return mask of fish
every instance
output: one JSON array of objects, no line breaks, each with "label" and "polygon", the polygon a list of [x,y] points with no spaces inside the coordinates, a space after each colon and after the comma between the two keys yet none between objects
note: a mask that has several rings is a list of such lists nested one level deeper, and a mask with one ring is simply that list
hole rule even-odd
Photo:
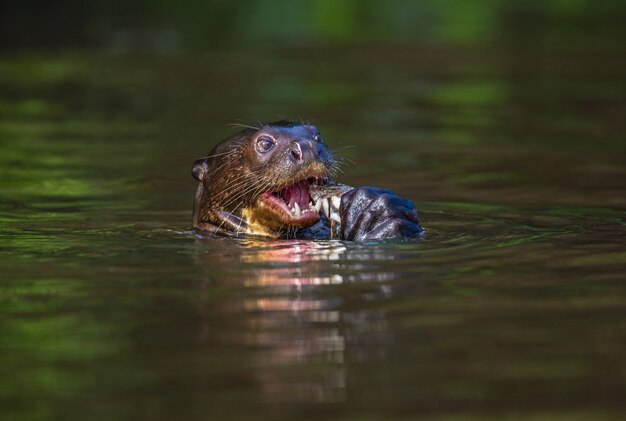
[{"label": "fish", "polygon": [[341,219],[340,207],[341,205],[341,197],[347,192],[353,189],[353,187],[335,182],[323,185],[312,184],[309,188],[309,194],[313,202],[313,206],[317,211],[322,213],[326,216],[330,223],[331,233],[331,238],[339,234]]}]

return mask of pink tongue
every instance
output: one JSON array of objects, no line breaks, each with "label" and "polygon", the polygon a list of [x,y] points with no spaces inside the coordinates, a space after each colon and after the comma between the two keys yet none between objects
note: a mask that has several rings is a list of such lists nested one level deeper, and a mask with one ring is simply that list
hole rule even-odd
[{"label": "pink tongue", "polygon": [[308,187],[308,183],[306,181],[302,181],[297,183],[282,190],[280,194],[283,199],[287,202],[290,208],[293,208],[294,203],[298,203],[299,207],[302,209],[307,209],[309,201]]}]

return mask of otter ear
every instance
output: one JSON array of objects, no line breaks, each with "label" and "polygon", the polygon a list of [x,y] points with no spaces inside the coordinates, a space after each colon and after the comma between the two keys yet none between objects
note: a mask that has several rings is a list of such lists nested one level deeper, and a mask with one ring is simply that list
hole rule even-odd
[{"label": "otter ear", "polygon": [[195,161],[192,168],[192,176],[199,181],[202,182],[207,173],[208,167],[206,158],[202,158]]}]

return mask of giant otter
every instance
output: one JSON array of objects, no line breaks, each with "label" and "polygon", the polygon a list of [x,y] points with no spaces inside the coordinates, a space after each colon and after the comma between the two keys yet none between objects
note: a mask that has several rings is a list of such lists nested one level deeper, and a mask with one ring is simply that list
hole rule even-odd
[{"label": "giant otter", "polygon": [[[199,182],[193,210],[193,224],[196,229],[218,235],[236,236],[249,235],[269,237],[324,238],[329,236],[330,230],[321,228],[328,219],[320,209],[320,203],[311,198],[312,187],[333,185],[338,164],[315,126],[289,121],[280,121],[247,128],[221,142],[204,158],[196,160],[191,173]],[[423,232],[414,205],[410,201],[395,195],[391,191],[369,187],[358,187],[350,190],[337,197],[339,226],[338,235],[342,240],[362,241],[401,237],[417,237]]]}]

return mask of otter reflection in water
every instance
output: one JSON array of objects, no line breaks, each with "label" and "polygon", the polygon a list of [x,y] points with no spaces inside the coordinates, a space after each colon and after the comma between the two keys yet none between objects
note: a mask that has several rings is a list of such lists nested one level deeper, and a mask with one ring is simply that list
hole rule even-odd
[{"label": "otter reflection in water", "polygon": [[[378,245],[361,246],[331,241],[282,240],[272,241],[250,238],[220,241],[197,240],[202,246],[197,249],[196,262],[205,272],[201,289],[198,311],[203,322],[198,334],[199,341],[216,348],[224,346],[249,356],[245,362],[247,381],[257,386],[264,400],[275,402],[341,402],[346,400],[360,375],[359,367],[365,362],[383,363],[387,360],[390,341],[385,312],[371,303],[389,300],[395,293],[393,282],[399,274],[387,249]],[[229,291],[237,294],[215,295],[216,291]]]},{"label": "otter reflection in water", "polygon": [[322,212],[324,198],[313,199],[311,189],[335,185],[334,177],[338,168],[338,162],[323,141],[320,132],[315,126],[295,122],[282,121],[247,128],[218,144],[207,157],[197,160],[193,165],[192,174],[199,182],[194,205],[193,220],[194,227],[202,231],[229,236],[249,235],[276,238],[328,238],[332,233],[327,227],[330,218],[339,221],[338,234],[340,239],[355,241],[377,240],[398,237],[416,237],[423,233],[414,204],[388,190],[366,187],[339,189],[342,194],[329,202],[338,204],[335,218]]}]

